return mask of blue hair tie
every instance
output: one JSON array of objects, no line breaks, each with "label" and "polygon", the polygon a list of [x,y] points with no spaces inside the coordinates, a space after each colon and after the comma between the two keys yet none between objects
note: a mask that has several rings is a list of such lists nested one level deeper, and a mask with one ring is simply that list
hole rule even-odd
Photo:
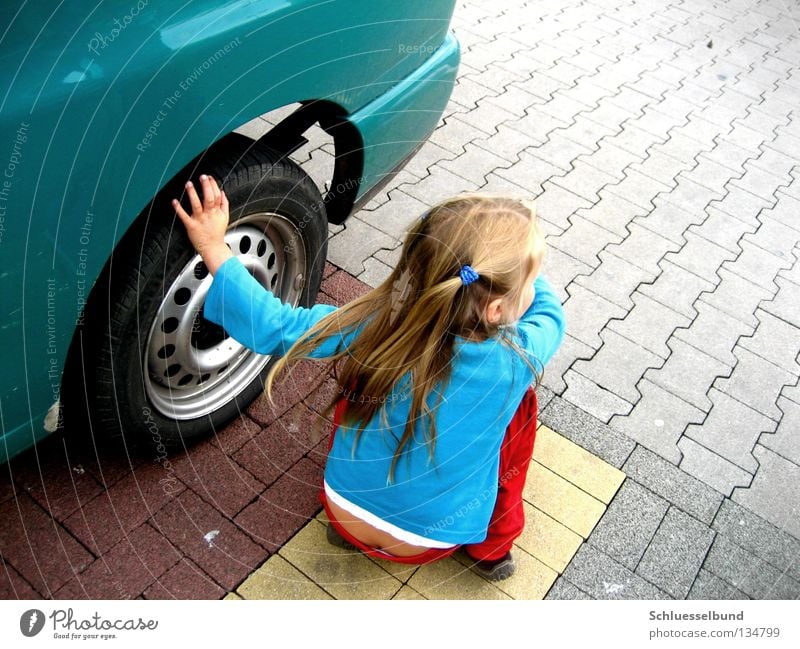
[{"label": "blue hair tie", "polygon": [[471,284],[479,278],[479,274],[469,265],[463,265],[460,271],[460,275],[462,282],[465,286]]}]

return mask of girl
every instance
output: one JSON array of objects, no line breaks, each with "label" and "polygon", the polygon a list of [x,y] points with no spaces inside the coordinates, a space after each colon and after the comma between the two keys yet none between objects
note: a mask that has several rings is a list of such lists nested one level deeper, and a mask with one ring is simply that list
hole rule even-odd
[{"label": "girl", "polygon": [[203,202],[190,183],[186,184],[193,214],[189,215],[175,199],[173,206],[214,279],[205,300],[204,315],[254,351],[281,356],[266,377],[268,398],[275,375],[292,359],[327,358],[342,371],[337,377],[343,396],[333,400],[327,411],[336,408],[320,499],[330,520],[328,541],[344,547],[355,546],[366,554],[403,563],[424,563],[450,555],[461,545],[478,573],[492,580],[508,578],[515,568],[510,549],[524,526],[522,494],[535,436],[537,408],[534,387],[565,334],[561,303],[540,273],[545,243],[531,202],[466,193],[435,205],[408,230],[397,267],[383,284],[344,306],[289,307],[256,282],[222,240],[229,222],[227,198],[213,179],[202,175]]}]

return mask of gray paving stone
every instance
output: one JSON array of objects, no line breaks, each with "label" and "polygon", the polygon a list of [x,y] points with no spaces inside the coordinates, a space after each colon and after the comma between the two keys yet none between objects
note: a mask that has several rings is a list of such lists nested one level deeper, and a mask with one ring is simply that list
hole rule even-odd
[{"label": "gray paving stone", "polygon": [[601,264],[588,275],[580,275],[575,278],[575,283],[628,311],[635,305],[630,296],[643,282],[651,282],[655,277],[655,273],[650,273],[611,253],[604,251],[599,254]]},{"label": "gray paving stone", "polygon": [[[682,126],[689,120],[685,117],[677,117],[658,110],[663,101],[651,104],[643,110],[643,114],[632,119],[638,128],[658,137],[662,141],[668,139],[670,129]],[[660,98],[669,88],[662,82],[650,78],[649,82],[651,86],[647,88],[646,76],[634,83],[628,86],[654,98]],[[654,93],[653,82],[657,88]]]},{"label": "gray paving stone", "polygon": [[611,104],[627,111],[630,115],[635,116],[643,113],[644,108],[653,103],[653,99],[647,95],[627,86],[622,86],[615,90],[613,95],[608,97],[606,101]]},{"label": "gray paving stone", "polygon": [[642,379],[636,386],[642,396],[628,416],[616,416],[610,420],[609,425],[616,430],[620,431],[646,448],[677,465],[681,459],[681,454],[676,444],[690,423],[701,423],[705,413],[648,380]]},{"label": "gray paving stone", "polygon": [[457,80],[449,100],[455,102],[468,109],[477,108],[477,101],[490,96],[497,96],[497,92],[476,82],[468,77],[460,76]]},{"label": "gray paving stone", "polygon": [[609,319],[624,317],[626,311],[618,306],[577,284],[572,284],[569,289],[570,297],[564,304],[565,319],[569,323],[570,335],[593,349],[598,349],[602,343],[599,333]]},{"label": "gray paving stone", "polygon": [[571,218],[578,210],[592,206],[589,202],[577,195],[548,181],[542,185],[543,193],[536,198],[536,205],[537,215],[555,225],[563,231],[569,227]]},{"label": "gray paving stone", "polygon": [[800,467],[761,445],[756,445],[753,453],[759,464],[759,469],[749,489],[742,489],[735,491],[731,499],[754,511],[780,529],[784,530],[796,538],[800,538]]},{"label": "gray paving stone", "polygon": [[727,194],[721,199],[711,201],[710,206],[725,212],[730,215],[749,224],[758,225],[760,222],[757,217],[763,209],[769,207],[775,203],[775,199],[769,200],[761,198],[739,188],[729,186]]},{"label": "gray paving stone", "polygon": [[439,161],[436,165],[472,182],[476,186],[480,186],[486,183],[485,175],[503,168],[508,168],[512,165],[507,160],[471,143],[466,143],[465,152],[454,159]]},{"label": "gray paving stone", "polygon": [[715,490],[726,496],[730,496],[736,487],[747,487],[751,484],[753,476],[751,472],[746,471],[737,465],[688,437],[684,436],[678,443],[678,449],[683,455],[679,465],[682,470],[708,485]]},{"label": "gray paving stone", "polygon": [[692,320],[696,317],[697,312],[693,305],[698,296],[705,292],[714,290],[714,284],[667,260],[660,262],[661,272],[653,283],[646,283],[639,286],[638,291]]},{"label": "gray paving stone", "polygon": [[649,149],[655,145],[664,144],[665,140],[635,127],[635,123],[625,122],[621,131],[608,138],[609,140],[613,140],[614,145],[639,156],[645,158]]},{"label": "gray paving stone", "polygon": [[[563,94],[581,103],[587,108],[596,108],[601,100],[609,96],[610,91],[591,82],[591,78],[582,77],[577,84],[569,88],[557,90],[555,95]],[[585,53],[592,54],[586,50]]]},{"label": "gray paving stone", "polygon": [[739,122],[735,122],[731,131],[721,135],[719,139],[724,140],[731,143],[751,151],[759,151],[761,146],[772,138],[769,138],[755,130]]},{"label": "gray paving stone", "polygon": [[536,389],[537,397],[537,407],[539,412],[545,409],[556,396],[554,392],[545,386],[540,384]]},{"label": "gray paving stone", "polygon": [[[634,404],[640,399],[640,393],[636,388],[636,384],[648,368],[662,366],[663,360],[635,343],[611,330],[606,329],[599,334],[603,344],[591,360],[579,360],[574,364],[573,369],[603,388]],[[624,368],[624,372],[619,370]]]},{"label": "gray paving stone", "polygon": [[756,328],[759,322],[754,314],[760,304],[774,296],[775,291],[770,291],[755,284],[744,278],[729,271],[723,266],[718,271],[721,281],[712,292],[700,294],[699,300],[706,304],[710,305],[721,312],[747,325],[750,331]]},{"label": "gray paving stone", "polygon": [[702,151],[708,151],[710,147],[706,147],[695,139],[687,137],[681,134],[679,128],[671,131],[669,135],[669,139],[664,142],[654,144],[650,149],[651,152],[657,152],[671,157],[691,167],[695,161],[695,159]]},{"label": "gray paving stone", "polygon": [[686,243],[679,252],[667,254],[665,259],[681,267],[714,284],[719,284],[720,278],[717,271],[724,262],[737,259],[737,253],[726,249],[699,235],[691,229],[685,232]]},{"label": "gray paving stone", "polygon": [[540,144],[546,142],[551,133],[557,129],[565,127],[569,125],[569,121],[565,119],[556,118],[541,111],[535,106],[531,106],[524,117],[507,122],[506,126],[519,131],[531,139]]},{"label": "gray paving stone", "polygon": [[652,209],[655,205],[654,201],[658,195],[671,191],[671,186],[649,177],[633,168],[628,168],[625,172],[625,179],[619,183],[614,185],[610,185],[606,188],[608,192],[615,194],[641,207],[648,209]]},{"label": "gray paving stone", "polygon": [[687,327],[692,320],[637,291],[631,297],[635,305],[622,320],[613,320],[609,323],[607,328],[623,336],[663,359],[667,359],[672,351],[667,346],[667,341],[675,329]]},{"label": "gray paving stone", "polygon": [[647,159],[643,163],[631,165],[630,169],[646,176],[661,183],[666,187],[673,187],[676,183],[675,178],[681,173],[690,169],[696,164],[695,161],[688,162],[684,162],[666,154],[660,152],[653,147],[649,150]]},{"label": "gray paving stone", "polygon": [[733,179],[729,182],[728,186],[738,187],[755,195],[767,200],[773,200],[776,191],[781,187],[788,185],[790,180],[789,176],[778,177],[758,167],[753,166],[750,162],[744,165],[746,172],[741,178]]},{"label": "gray paving stone", "polygon": [[472,144],[484,150],[513,163],[517,161],[522,151],[527,148],[536,144],[536,141],[526,135],[518,130],[513,129],[505,124],[498,126],[497,132],[487,138],[476,139]]},{"label": "gray paving stone", "polygon": [[580,159],[584,162],[615,177],[616,181],[621,181],[626,177],[625,170],[632,165],[637,165],[643,160],[639,155],[617,147],[613,143],[613,138],[603,138],[599,143],[599,149],[593,152],[589,155],[582,156]]},{"label": "gray paving stone", "polygon": [[621,469],[629,479],[634,480],[704,523],[711,524],[723,498],[721,494],[644,447],[638,445]]},{"label": "gray paving stone", "polygon": [[559,577],[545,597],[544,600],[590,600],[592,598],[563,577]]},{"label": "gray paving stone", "polygon": [[625,239],[629,234],[628,226],[633,218],[647,213],[647,209],[639,206],[616,195],[603,190],[600,194],[600,200],[592,206],[578,211],[580,215],[596,223],[602,227]]},{"label": "gray paving stone", "polygon": [[736,502],[726,499],[723,503],[711,527],[741,548],[753,554],[781,571],[785,570],[789,577],[800,581],[800,542],[782,529],[775,526]]},{"label": "gray paving stone", "polygon": [[393,269],[389,266],[378,260],[373,257],[369,257],[364,262],[364,271],[356,277],[373,288],[378,286],[389,277]]},{"label": "gray paving stone", "polygon": [[551,177],[551,182],[593,203],[599,200],[598,192],[611,183],[615,182],[614,177],[579,160],[575,162],[571,170],[565,174]]},{"label": "gray paving stone", "polygon": [[660,271],[658,263],[667,253],[676,251],[681,247],[668,239],[641,226],[634,222],[629,225],[630,234],[621,244],[608,246],[607,251],[637,266],[650,274],[657,275]]},{"label": "gray paving stone", "polygon": [[508,169],[498,169],[493,173],[516,184],[535,195],[542,194],[542,184],[559,171],[556,167],[540,159],[527,150],[522,153],[518,162]]},{"label": "gray paving stone", "polygon": [[601,421],[560,397],[554,397],[545,408],[540,410],[540,421],[547,426],[615,467],[621,468],[634,449],[635,443],[606,425]]},{"label": "gray paving stone", "polygon": [[581,156],[590,153],[592,150],[588,147],[568,139],[563,136],[559,130],[554,130],[549,136],[548,140],[544,143],[532,146],[529,151],[538,158],[553,165],[563,172],[569,171],[573,166],[574,162]]},{"label": "gray paving stone", "polygon": [[800,599],[800,583],[728,540],[725,536],[718,534],[715,539],[704,565],[708,571],[727,582],[750,597],[757,599]]},{"label": "gray paving stone", "polygon": [[800,350],[800,328],[760,309],[754,313],[759,323],[753,336],[739,340],[740,346],[796,376],[800,373],[800,366],[797,361]]},{"label": "gray paving stone", "polygon": [[565,253],[550,243],[542,263],[542,273],[547,277],[563,304],[569,297],[567,286],[581,276],[591,272],[592,267]]},{"label": "gray paving stone", "polygon": [[564,573],[564,577],[595,599],[601,600],[638,599],[669,599],[668,595],[592,546],[588,543],[581,546]]},{"label": "gray paving stone", "polygon": [[796,465],[800,465],[800,436],[796,435],[800,427],[800,404],[784,396],[780,396],[777,401],[777,406],[783,414],[777,428],[773,434],[768,433],[762,434],[759,440],[760,444]]},{"label": "gray paving stone", "polygon": [[748,233],[754,232],[758,226],[744,222],[714,207],[713,202],[705,209],[708,216],[701,224],[692,226],[689,231],[737,255],[741,250],[739,243],[741,237]]},{"label": "gray paving stone", "polygon": [[549,362],[545,370],[542,383],[557,394],[562,394],[567,387],[563,380],[563,375],[572,364],[579,358],[588,358],[594,353],[594,349],[583,343],[572,336],[568,332],[557,352]]},{"label": "gray paving stone", "polygon": [[362,209],[356,215],[360,220],[396,239],[403,238],[411,225],[416,222],[430,205],[410,196],[401,190],[396,189],[390,192],[390,200],[373,210]]},{"label": "gray paving stone", "polygon": [[687,329],[680,329],[675,331],[674,336],[686,343],[696,348],[701,349],[707,354],[730,367],[735,367],[737,359],[732,350],[741,336],[751,335],[754,328],[739,320],[713,307],[701,300],[695,304],[698,315]]},{"label": "gray paving stone", "polygon": [[458,119],[475,128],[489,135],[495,133],[499,125],[504,122],[511,122],[519,117],[512,112],[504,109],[495,103],[484,100],[480,100],[478,107],[462,114],[458,114]]},{"label": "gray paving stone", "polygon": [[577,115],[582,112],[587,110],[586,106],[582,103],[572,98],[567,94],[559,91],[554,93],[549,101],[537,105],[537,109],[544,113],[565,121],[572,123]]},{"label": "gray paving stone", "polygon": [[429,168],[437,162],[456,158],[456,154],[434,143],[428,139],[421,148],[408,163],[404,166],[404,170],[420,179],[425,177],[430,173]]},{"label": "gray paving stone", "polygon": [[[716,138],[731,131],[730,127],[723,128],[713,124],[694,115],[690,115],[686,124],[681,126],[680,132],[684,135],[697,140],[708,148],[712,146]],[[696,77],[691,83],[697,83]]]},{"label": "gray paving stone", "polygon": [[593,546],[630,570],[635,571],[669,508],[669,503],[632,480],[625,480],[604,514],[592,532],[590,540]]},{"label": "gray paving stone", "polygon": [[691,588],[714,538],[714,533],[709,527],[674,507],[670,507],[636,570],[638,574],[657,586],[674,598],[685,599]]},{"label": "gray paving stone", "polygon": [[569,125],[558,130],[559,135],[585,146],[596,149],[602,139],[617,135],[621,131],[621,127],[617,127],[613,121],[605,122],[601,121],[600,113],[605,105],[601,104],[600,107],[590,112],[577,115]]},{"label": "gray paving stone", "polygon": [[412,184],[405,184],[400,186],[401,190],[424,203],[431,205],[462,192],[473,191],[477,189],[477,185],[437,165],[433,165],[429,176]]},{"label": "gray paving stone", "polygon": [[440,124],[429,138],[431,142],[453,153],[459,154],[463,152],[465,144],[479,138],[486,138],[487,134],[483,131],[462,120],[463,113],[458,113],[444,119],[444,124]]},{"label": "gray paving stone", "polygon": [[335,235],[329,240],[328,255],[328,261],[356,276],[364,271],[364,261],[371,256],[376,249],[382,247],[392,247],[395,242],[394,238],[355,217],[351,217],[347,221],[344,229]]},{"label": "gray paving stone", "polygon": [[705,569],[701,569],[686,599],[693,600],[746,600],[751,599],[739,590]]},{"label": "gray paving stone", "polygon": [[709,397],[714,405],[702,426],[691,425],[687,428],[686,436],[751,474],[755,473],[758,465],[752,453],[753,448],[761,432],[776,430],[776,423],[753,409],[713,387],[709,392]]},{"label": "gray paving stone", "polygon": [[784,386],[793,384],[797,381],[797,376],[737,345],[734,349],[734,354],[738,360],[733,372],[729,378],[720,378],[714,383],[714,387],[776,422],[782,415],[775,402]]},{"label": "gray paving stone", "polygon": [[702,157],[709,160],[730,170],[732,176],[741,177],[745,172],[744,163],[748,160],[756,156],[758,153],[735,144],[726,140],[722,136],[719,140],[714,148],[709,151],[703,153]]},{"label": "gray paving stone", "polygon": [[569,227],[558,237],[553,237],[548,243],[552,246],[580,259],[593,268],[600,265],[598,253],[611,243],[620,243],[622,239],[615,234],[599,226],[594,222],[575,214],[570,219]]},{"label": "gray paving stone", "polygon": [[614,415],[625,415],[633,408],[633,404],[602,387],[592,380],[569,368],[564,375],[563,379],[567,387],[563,392],[562,397],[601,421],[608,422]]},{"label": "gray paving stone", "polygon": [[800,212],[800,200],[792,197],[779,190],[776,194],[777,201],[774,206],[768,210],[767,218],[771,220],[777,221],[783,224],[796,229],[799,227],[797,216]]}]

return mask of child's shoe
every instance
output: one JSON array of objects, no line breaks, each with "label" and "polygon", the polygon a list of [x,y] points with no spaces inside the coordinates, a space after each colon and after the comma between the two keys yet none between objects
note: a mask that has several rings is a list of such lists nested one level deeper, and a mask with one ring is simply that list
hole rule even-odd
[{"label": "child's shoe", "polygon": [[332,524],[328,523],[326,527],[326,533],[328,544],[348,550],[357,550],[357,548],[338,533]]},{"label": "child's shoe", "polygon": [[499,559],[490,561],[477,561],[472,559],[471,569],[478,574],[488,580],[493,581],[500,581],[508,578],[512,576],[515,570],[515,562],[511,552],[507,552],[504,556]]}]

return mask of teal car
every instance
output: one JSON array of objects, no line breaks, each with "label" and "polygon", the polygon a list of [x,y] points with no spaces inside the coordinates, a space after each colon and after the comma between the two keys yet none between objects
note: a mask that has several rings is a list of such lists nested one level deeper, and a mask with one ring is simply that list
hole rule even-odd
[{"label": "teal car", "polygon": [[[455,0],[195,0],[189,4],[124,0],[90,4],[11,0],[4,9],[8,25],[0,39],[0,242],[2,381],[0,388],[0,461],[4,462],[56,430],[88,432],[94,440],[136,444],[157,442],[173,449],[192,442],[236,417],[260,392],[272,359],[248,350],[203,316],[203,303],[211,278],[170,207],[170,198],[183,195],[184,182],[207,172],[221,181],[231,202],[231,225],[225,240],[259,282],[289,304],[309,307],[315,302],[326,260],[328,225],[342,223],[395,174],[436,128],[452,90],[461,53],[449,26]],[[330,136],[336,159],[330,177],[316,183],[291,158],[313,126]],[[283,115],[256,138],[243,135],[240,128],[266,113]]]}]

